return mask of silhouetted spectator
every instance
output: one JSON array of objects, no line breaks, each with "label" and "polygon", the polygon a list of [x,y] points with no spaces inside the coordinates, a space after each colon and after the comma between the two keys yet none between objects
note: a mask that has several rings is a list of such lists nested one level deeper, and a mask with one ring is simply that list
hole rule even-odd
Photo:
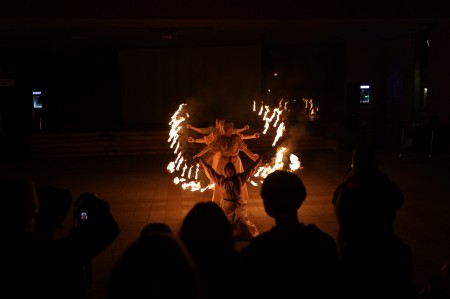
[{"label": "silhouetted spectator", "polygon": [[[369,148],[358,148],[353,151],[352,156],[351,172],[348,177],[345,178],[344,182],[337,187],[334,195],[332,201],[336,209],[339,204],[337,195],[339,191],[344,188],[362,186],[379,195],[372,197],[373,200],[371,204],[380,208],[382,212],[383,227],[389,231],[393,230],[393,224],[395,219],[395,215],[402,205],[404,200],[403,195],[400,189],[396,184],[392,182],[386,174],[379,170],[376,163],[375,154],[373,150]],[[342,241],[338,235],[338,247]]]},{"label": "silhouetted spectator", "polygon": [[162,222],[151,222],[144,226],[141,231],[141,236],[143,236],[149,233],[158,232],[162,232],[173,233],[173,231],[171,227],[167,224]]},{"label": "silhouetted spectator", "polygon": [[[235,298],[241,296],[241,283],[243,278],[238,253],[235,246],[235,242],[231,225],[223,211],[215,202],[200,202],[194,205],[184,218],[179,233],[180,238],[187,248],[196,263],[205,292],[206,298]],[[230,282],[229,286],[226,284]]]},{"label": "silhouetted spectator", "polygon": [[41,298],[57,298],[80,299],[87,298],[87,294],[77,280],[69,273],[54,267],[46,240],[39,234],[35,232],[35,224],[36,214],[40,209],[38,194],[34,183],[25,179],[17,178],[1,178],[0,183],[0,198],[2,202],[3,216],[1,220],[2,250],[3,260],[1,268],[3,272],[2,285],[2,292],[18,298],[36,297]]},{"label": "silhouetted spectator", "polygon": [[74,225],[69,234],[60,238],[54,238],[53,236],[57,228],[61,226],[72,204],[72,196],[69,190],[48,186],[37,186],[39,197],[43,204],[37,216],[37,232],[46,239],[52,264],[56,269],[71,274],[87,291],[92,285],[92,260],[107,248],[116,238],[119,234],[120,230],[113,216],[109,210],[109,204],[92,193],[88,192],[81,194],[79,198],[73,203],[74,213]]},{"label": "silhouetted spectator", "polygon": [[386,229],[386,216],[384,200],[390,194],[385,194],[381,185],[379,192],[366,184],[356,184],[341,188],[335,193],[336,203],[335,211],[339,225],[338,237],[339,241],[339,272],[337,276],[339,295],[345,298],[418,298],[413,278],[413,259],[410,247],[394,234],[392,229]]},{"label": "silhouetted spectator", "polygon": [[450,263],[446,262],[440,267],[439,273],[431,275],[427,283],[424,288],[420,290],[419,297],[421,299],[450,299]]},{"label": "silhouetted spectator", "polygon": [[172,298],[201,299],[202,295],[201,286],[195,264],[184,246],[173,234],[164,232],[153,232],[140,237],[129,245],[118,259],[112,270],[111,274],[108,281],[107,292],[108,299],[134,299],[153,298],[151,299]]},{"label": "silhouetted spectator", "polygon": [[254,298],[261,297],[286,298],[294,297],[299,298],[326,298],[334,294],[334,281],[336,277],[336,269],[338,254],[334,238],[322,231],[314,224],[305,225],[299,221],[298,211],[306,197],[306,189],[300,177],[292,172],[278,170],[271,173],[265,178],[261,187],[261,195],[266,213],[275,220],[275,227],[259,235],[240,251],[248,280],[244,283],[248,285],[250,293]]}]

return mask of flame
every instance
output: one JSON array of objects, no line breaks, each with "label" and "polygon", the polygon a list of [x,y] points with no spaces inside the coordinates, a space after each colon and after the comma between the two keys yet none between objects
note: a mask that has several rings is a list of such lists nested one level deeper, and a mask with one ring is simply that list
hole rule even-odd
[{"label": "flame", "polygon": [[169,137],[168,142],[170,143],[171,142],[170,148],[173,148],[174,144],[178,141],[179,133],[182,127],[180,124],[186,120],[186,117],[189,117],[188,114],[184,117],[179,115],[187,104],[180,104],[179,107],[176,112],[172,115],[171,120],[168,124],[172,127],[171,128],[169,132]]},{"label": "flame", "polygon": [[[174,178],[174,184],[179,185],[185,190],[194,192],[198,191],[203,192],[209,189],[214,189],[214,183],[209,183],[206,187],[202,187],[201,181],[199,181],[200,165],[190,163],[186,160],[183,149],[180,142],[180,132],[185,125],[185,121],[190,117],[186,110],[187,104],[181,104],[171,118],[169,124],[171,127],[169,134],[168,143],[176,156],[175,160],[170,162],[167,166],[167,171],[171,173],[178,172],[178,176]],[[261,101],[258,114],[264,122],[264,129],[263,134],[268,133],[271,128],[276,128],[275,136],[272,145],[274,148],[286,130],[284,121],[286,112],[289,112],[288,101],[281,99],[278,104],[278,107],[272,108]],[[253,177],[257,179],[250,179],[249,183],[254,186],[258,186],[258,184],[262,183],[265,177],[273,171],[289,167],[289,171],[295,171],[302,168],[299,158],[293,154],[289,154],[289,165],[285,166],[286,157],[288,150],[285,146],[280,146],[277,150],[271,162],[259,167],[256,171]],[[257,112],[256,101],[253,101],[252,111]],[[306,105],[311,105],[312,102],[304,100]]]},{"label": "flame", "polygon": [[290,160],[290,169],[291,171],[295,171],[299,169],[301,169],[301,163],[299,159],[296,155],[292,154],[291,154],[289,158]]},{"label": "flame", "polygon": [[264,106],[262,101],[261,103],[261,107],[259,111],[258,115],[261,116],[263,112],[263,108]]},{"label": "flame", "polygon": [[[170,173],[182,170],[181,176],[184,176],[188,168],[184,157],[180,147],[179,136],[180,138],[180,132],[183,127],[185,121],[189,118],[189,114],[184,111],[187,105],[183,103],[179,105],[177,111],[173,114],[169,123],[170,126],[168,142],[170,143],[170,148],[174,150],[174,154],[177,154],[175,161],[169,162],[167,169]],[[186,179],[178,177],[174,179],[174,183],[178,184]]]},{"label": "flame", "polygon": [[214,185],[215,184],[210,184],[207,186],[202,188],[201,183],[193,180],[182,184],[182,188],[185,190],[191,191],[193,192],[197,191],[204,192],[204,191],[209,189],[213,189]]},{"label": "flame", "polygon": [[276,143],[283,134],[285,130],[285,128],[284,123],[281,123],[278,128],[277,131],[277,136],[276,134],[273,144],[272,142],[272,146],[273,148],[276,144]]},{"label": "flame", "polygon": [[173,161],[169,163],[167,167],[167,170],[171,173],[173,173],[175,170],[175,164]]},{"label": "flame", "polygon": [[[263,134],[267,134],[268,130],[269,130],[272,122],[272,127],[276,127],[278,126],[276,135],[272,144],[272,147],[274,147],[285,131],[285,127],[284,122],[281,121],[284,112],[288,111],[287,101],[283,103],[284,99],[281,99],[277,107],[272,110],[272,114],[269,105],[262,105],[258,114],[260,117],[262,114],[262,118],[265,123],[264,126]],[[281,123],[278,125],[279,121]],[[264,110],[264,115],[263,113]]]},{"label": "flame", "polygon": [[182,184],[182,188],[186,190],[187,189],[191,191],[197,191],[202,189],[200,184],[199,182],[191,181],[190,182],[184,183]]},{"label": "flame", "polygon": [[319,109],[316,103],[315,104],[313,99],[308,99],[304,98],[302,99],[305,105],[305,113],[307,117],[311,120],[318,118],[317,113],[319,110]]}]

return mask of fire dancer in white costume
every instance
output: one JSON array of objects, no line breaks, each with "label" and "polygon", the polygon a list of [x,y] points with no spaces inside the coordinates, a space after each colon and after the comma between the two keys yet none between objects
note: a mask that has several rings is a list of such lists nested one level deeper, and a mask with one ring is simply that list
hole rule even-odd
[{"label": "fire dancer in white costume", "polygon": [[220,117],[217,117],[215,121],[215,126],[210,126],[206,128],[201,128],[193,126],[189,124],[186,125],[187,128],[195,131],[203,135],[206,135],[202,138],[196,139],[192,137],[188,137],[188,142],[193,143],[204,143],[207,145],[214,141],[215,137],[219,135],[223,134],[223,123],[224,119]]},{"label": "fire dancer in white costume", "polygon": [[[224,134],[217,136],[215,140],[199,153],[193,157],[194,161],[198,156],[199,158],[211,150],[214,154],[212,164],[213,169],[218,173],[225,176],[224,169],[225,165],[229,162],[233,163],[236,169],[236,172],[239,173],[244,171],[243,165],[239,155],[240,151],[243,151],[251,160],[255,161],[259,156],[251,151],[241,137],[237,134],[233,134],[233,123],[228,120],[224,120]],[[242,185],[241,196],[244,203],[247,204],[249,196],[248,194],[247,183]],[[220,196],[218,191],[217,193],[217,188],[214,188],[212,201],[219,203],[220,201]]]},{"label": "fire dancer in white costume", "polygon": [[[224,133],[223,127],[224,119],[218,116],[215,121],[215,127],[211,126],[206,128],[201,128],[197,127],[187,124],[186,127],[206,136],[202,138],[198,138],[188,137],[188,142],[193,143],[204,143],[207,145],[213,142],[218,135],[223,135]],[[257,132],[252,134],[241,134],[241,132],[250,129],[249,125],[245,125],[244,127],[237,129],[233,129],[233,134],[239,134],[242,139],[251,139],[260,137],[260,133]]]},{"label": "fire dancer in white costume", "polygon": [[[218,135],[224,135],[224,130],[223,125],[225,120],[219,116],[215,121],[215,127],[211,126],[206,128],[195,127],[189,124],[186,125],[187,128],[195,131],[201,134],[206,135],[202,138],[198,138],[188,137],[188,143],[205,143],[207,146],[213,142],[214,142]],[[245,134],[240,133],[249,129],[249,125],[245,125],[244,127],[237,129],[233,129],[233,134],[239,134],[242,139],[246,139],[259,138],[261,133]],[[212,158],[214,162],[218,159],[213,159],[213,153],[205,159],[209,164]],[[205,147],[201,153],[197,154],[197,156],[201,156],[207,152],[211,151]],[[217,171],[216,164],[212,164],[213,168]]]},{"label": "fire dancer in white costume", "polygon": [[249,167],[242,172],[237,172],[233,162],[227,162],[223,169],[224,175],[217,173],[210,165],[200,158],[196,158],[195,162],[200,162],[207,175],[215,184],[215,192],[220,197],[220,201],[218,203],[225,213],[228,219],[233,226],[235,236],[239,238],[246,239],[255,237],[259,235],[259,231],[256,227],[250,220],[247,213],[247,201],[243,199],[242,195],[243,188],[246,184],[247,180],[255,173],[256,169],[261,163],[262,158],[258,157]]}]

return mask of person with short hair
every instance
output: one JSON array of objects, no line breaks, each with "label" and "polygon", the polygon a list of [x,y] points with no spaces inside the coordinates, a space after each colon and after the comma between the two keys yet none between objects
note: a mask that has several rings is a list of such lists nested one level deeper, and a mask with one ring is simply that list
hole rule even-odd
[{"label": "person with short hair", "polygon": [[298,211],[306,198],[306,189],[300,177],[295,173],[283,170],[277,170],[267,175],[262,184],[260,193],[263,201],[263,205],[266,213],[275,220],[275,226],[256,237],[241,249],[240,253],[245,273],[249,279],[250,293],[253,297],[300,298],[330,298],[335,290],[334,284],[337,267],[338,252],[334,238],[321,230],[314,224],[305,224],[299,221]]}]

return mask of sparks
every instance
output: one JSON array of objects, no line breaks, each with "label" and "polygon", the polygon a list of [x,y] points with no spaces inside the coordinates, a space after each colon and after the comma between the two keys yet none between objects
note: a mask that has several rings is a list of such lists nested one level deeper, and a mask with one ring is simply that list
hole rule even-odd
[{"label": "sparks", "polygon": [[[179,185],[185,190],[196,192],[196,191],[203,192],[209,189],[214,189],[214,183],[209,183],[206,187],[202,187],[201,180],[199,180],[200,168],[199,164],[193,164],[186,159],[180,138],[183,134],[182,130],[185,126],[189,115],[186,110],[188,104],[181,104],[171,118],[169,124],[171,127],[169,133],[168,143],[176,156],[174,161],[169,162],[167,166],[167,171],[171,173],[178,172],[178,176],[174,178],[174,184]],[[271,132],[272,128],[276,128],[275,136],[271,147],[275,147],[286,130],[284,119],[289,111],[288,102],[281,98],[277,107],[273,108],[261,101],[259,109],[257,108],[256,101],[253,100],[252,111],[258,114],[264,123],[264,128],[263,135]],[[273,159],[264,165],[259,167],[253,177],[256,178],[248,182],[253,186],[257,186],[262,183],[265,177],[273,171],[289,167],[289,171],[295,171],[302,168],[299,158],[295,154],[290,154],[287,160],[288,150],[286,146],[279,146]],[[304,104],[310,106],[312,103],[308,100]],[[288,166],[284,163],[289,160]]]}]

